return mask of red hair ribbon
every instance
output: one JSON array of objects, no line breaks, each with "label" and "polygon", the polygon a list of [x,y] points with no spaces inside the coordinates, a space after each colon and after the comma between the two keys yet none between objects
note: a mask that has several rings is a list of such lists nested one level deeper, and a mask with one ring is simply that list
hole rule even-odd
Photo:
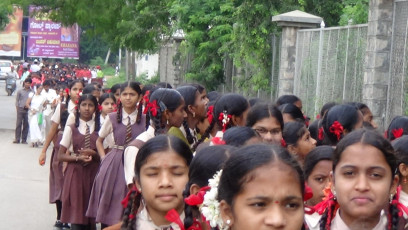
[{"label": "red hair ribbon", "polygon": [[404,213],[408,215],[408,208],[400,202],[400,198],[401,186],[398,186],[397,191],[395,195],[395,197],[392,201],[391,204],[396,206],[398,209],[399,210],[398,215],[400,217],[402,217]]},{"label": "red hair ribbon", "polygon": [[322,126],[320,129],[319,127],[318,138],[318,139],[322,141],[324,138],[324,130]]},{"label": "red hair ribbon", "polygon": [[211,188],[208,186],[204,186],[206,187],[202,187],[197,194],[198,195],[192,194],[188,197],[184,199],[185,203],[191,206],[195,206],[203,204],[204,198],[205,193]]},{"label": "red hair ribbon", "polygon": [[313,209],[321,215],[325,212],[325,210],[333,206],[334,205],[336,206],[335,211],[339,208],[339,206],[337,202],[333,199],[335,198],[331,190],[331,183],[329,183],[329,184],[323,191],[325,195],[324,199],[313,207]]},{"label": "red hair ribbon", "polygon": [[69,88],[65,88],[65,91],[68,95],[70,90]]},{"label": "red hair ribbon", "polygon": [[281,141],[281,145],[282,147],[286,147],[287,146],[286,142],[282,137]]},{"label": "red hair ribbon", "polygon": [[329,131],[335,135],[336,135],[338,141],[339,140],[341,139],[342,132],[343,134],[344,129],[340,122],[336,121],[330,126]]},{"label": "red hair ribbon", "polygon": [[100,105],[98,105],[98,110],[101,111],[102,111],[102,106]]},{"label": "red hair ribbon", "polygon": [[398,128],[400,129],[393,129],[392,132],[393,135],[395,139],[396,139],[402,136],[404,131],[403,128]]},{"label": "red hair ribbon", "polygon": [[111,93],[111,89],[109,89],[105,92],[110,93]]},{"label": "red hair ribbon", "polygon": [[304,197],[304,201],[306,201],[310,200],[313,196],[313,192],[311,188],[305,183],[305,191],[303,199]]},{"label": "red hair ribbon", "polygon": [[209,106],[207,112],[207,118],[210,124],[212,123],[213,119],[213,112],[214,106]]},{"label": "red hair ribbon", "polygon": [[79,102],[77,99],[74,103],[77,105]]},{"label": "red hair ribbon", "polygon": [[310,119],[308,117],[304,115],[305,123],[306,127],[309,127],[309,121]]},{"label": "red hair ribbon", "polygon": [[170,212],[169,210],[165,216],[166,220],[170,221],[168,222],[176,223],[180,228],[180,230],[185,230],[183,222],[182,222],[179,214],[175,209],[171,209]]},{"label": "red hair ribbon", "polygon": [[214,145],[224,145],[226,144],[224,140],[223,140],[219,137],[213,137],[211,141]]},{"label": "red hair ribbon", "polygon": [[316,119],[320,119],[320,114],[317,114],[316,117]]},{"label": "red hair ribbon", "polygon": [[146,91],[144,97],[143,95],[143,99],[145,103],[149,103],[149,99],[150,91]]},{"label": "red hair ribbon", "polygon": [[136,194],[140,193],[139,192],[134,184],[131,189],[129,191],[126,196],[121,202],[121,203],[124,209],[125,208],[128,206],[128,201],[129,203],[130,196],[133,191],[136,191]]},{"label": "red hair ribbon", "polygon": [[155,100],[152,102],[150,102],[146,104],[144,112],[146,115],[148,111],[150,111],[152,116],[155,117],[157,116],[158,109],[161,108],[157,105],[157,101]]}]

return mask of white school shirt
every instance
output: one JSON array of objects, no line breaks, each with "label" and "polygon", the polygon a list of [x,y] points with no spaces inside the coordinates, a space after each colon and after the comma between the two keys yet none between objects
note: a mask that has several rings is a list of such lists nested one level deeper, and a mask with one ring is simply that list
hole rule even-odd
[{"label": "white school shirt", "polygon": [[[72,131],[70,126],[66,126],[64,130],[62,138],[60,144],[61,145],[71,150],[72,153]],[[87,134],[86,133],[86,125],[90,126],[89,127],[90,133],[91,134],[94,132],[95,128],[95,122],[92,118],[89,122],[88,120],[87,122],[81,119],[79,119],[79,122],[78,131],[83,135]]]},{"label": "white school shirt", "polygon": [[[404,206],[408,207],[408,194],[401,190],[400,193],[399,202],[403,204]],[[403,217],[406,219],[408,219],[408,215],[404,212],[403,213]]]},{"label": "white school shirt", "polygon": [[[112,123],[107,114],[107,117],[104,122],[100,130],[99,131],[99,137],[104,138],[105,138],[111,133],[113,133],[113,128]],[[137,114],[137,110],[136,110],[130,114],[126,113],[124,109],[122,107],[122,124],[124,124],[126,126],[128,123],[128,117],[130,117],[131,125],[132,125],[136,122]],[[125,134],[124,135],[125,137]]]},{"label": "white school shirt", "polygon": [[[136,157],[139,150],[140,149],[134,146],[129,146],[125,149],[124,154],[124,170],[125,178],[127,185],[128,185],[133,183],[133,179],[135,175],[134,170]],[[154,133],[155,133],[155,129],[151,126],[149,126],[147,130],[139,135],[136,139],[146,142],[155,136]]]},{"label": "white school shirt", "polygon": [[52,110],[52,104],[54,100],[58,98],[58,96],[55,90],[53,89],[49,89],[47,93],[45,90],[42,90],[41,95],[43,95],[46,99],[48,103],[45,110],[44,111],[44,115],[46,116],[50,115],[53,111]]},{"label": "white school shirt", "polygon": [[[58,104],[52,117],[51,116],[51,121],[57,124],[60,124],[60,119],[61,113],[60,115],[61,109],[61,104]],[[67,110],[69,114],[71,114],[75,112],[75,110],[76,104],[74,103],[70,100],[68,103],[68,107]],[[68,124],[68,119],[67,121],[67,126]]]},{"label": "white school shirt", "polygon": [[[137,228],[135,229],[152,230],[160,230],[167,227],[171,227],[174,230],[180,230],[180,227],[175,223],[171,223],[170,225],[160,226],[155,225],[152,220],[145,206],[140,213],[138,213],[136,222]],[[183,222],[184,222],[185,216],[184,211],[180,216],[180,220]]]},{"label": "white school shirt", "polygon": [[[111,148],[113,147],[115,143],[114,142],[113,132],[111,133],[104,139],[103,146],[104,149]],[[109,116],[107,114],[105,119],[101,114],[100,116],[100,122],[101,126],[102,126],[106,120],[109,120]]]},{"label": "white school shirt", "polygon": [[[350,230],[350,229],[341,218],[339,213],[340,211],[340,209],[338,209],[336,214],[331,224],[331,230]],[[383,210],[381,213],[381,215],[379,223],[371,230],[382,230],[386,229],[388,221],[387,216]]]},{"label": "white school shirt", "polygon": [[322,215],[320,215],[320,214],[316,212],[310,215],[308,214],[305,214],[305,221],[310,230],[320,230],[319,222],[320,220]]}]

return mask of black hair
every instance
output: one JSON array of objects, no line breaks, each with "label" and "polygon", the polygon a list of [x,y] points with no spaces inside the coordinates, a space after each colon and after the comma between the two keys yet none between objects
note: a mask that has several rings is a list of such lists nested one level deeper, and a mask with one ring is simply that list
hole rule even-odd
[{"label": "black hair", "polygon": [[115,98],[113,93],[103,93],[100,98],[99,100],[99,104],[102,105],[105,100],[109,98],[113,100],[114,103],[116,103],[116,98]]},{"label": "black hair", "polygon": [[[219,118],[220,114],[224,113],[227,115],[233,115],[239,117],[249,108],[249,104],[246,98],[239,94],[230,93],[223,95],[215,102],[213,110],[213,117],[212,121],[207,129],[198,142],[193,146],[193,150],[195,150],[199,144],[203,142],[207,138],[208,138],[210,133],[216,124],[219,130],[221,130],[223,125],[221,120]],[[227,129],[233,126],[231,121],[226,124],[226,129]]]},{"label": "black hair", "polygon": [[293,119],[297,121],[304,122],[305,124],[305,118],[302,112],[298,107],[293,104],[290,104],[289,103],[281,105],[277,108],[281,111],[282,115],[285,114],[289,114]]},{"label": "black hair", "polygon": [[52,85],[52,81],[48,79],[43,82],[43,86],[51,86]]},{"label": "black hair", "polygon": [[[139,98],[141,94],[141,92],[140,83],[131,81],[124,83],[121,86],[120,90],[121,94],[127,87],[129,87],[135,91],[137,92]],[[138,125],[141,121],[142,111],[143,107],[143,103],[139,103],[138,107],[135,109],[137,109],[137,113],[136,122]],[[122,104],[119,100],[117,107],[117,122],[120,123],[122,122]]]},{"label": "black hair", "polygon": [[93,84],[90,84],[86,85],[83,89],[82,93],[85,94],[91,94],[96,90],[98,90],[97,86]]},{"label": "black hair", "polygon": [[252,106],[249,112],[248,113],[246,126],[252,127],[259,121],[266,118],[273,117],[278,121],[281,127],[281,130],[283,130],[284,126],[283,118],[282,114],[279,109],[275,106],[271,104],[263,103],[258,103],[260,104],[256,104],[253,108]]},{"label": "black hair", "polygon": [[316,119],[309,125],[308,129],[312,138],[316,140],[316,146],[318,146],[322,145],[322,140],[319,139],[319,134],[318,136],[319,130],[319,124],[321,121],[321,119]]},{"label": "black hair", "polygon": [[408,133],[408,117],[406,116],[397,116],[393,118],[393,119],[390,123],[388,128],[386,132],[388,140],[392,141],[397,138],[394,136],[394,132],[397,130],[402,129],[403,131],[402,135],[407,135]]},{"label": "black hair", "polygon": [[297,143],[308,130],[305,124],[301,122],[287,122],[289,123],[285,123],[285,126],[282,133],[282,136],[285,141],[287,145],[292,145],[296,146]]},{"label": "black hair", "polygon": [[246,127],[241,127],[235,126],[237,127],[232,127],[225,132],[223,136],[223,139],[227,145],[235,146],[236,147],[240,147],[246,144],[247,141],[254,137],[259,137],[259,136],[256,131],[255,132],[252,128],[245,126]]},{"label": "black hair", "polygon": [[265,103],[265,101],[259,98],[250,98],[248,101],[251,107],[251,108],[257,104],[260,103]]},{"label": "black hair", "polygon": [[[140,181],[140,177],[139,179],[138,176],[142,167],[147,161],[149,157],[158,152],[165,152],[171,150],[181,157],[185,160],[187,166],[189,166],[192,160],[193,156],[189,146],[185,142],[178,138],[173,136],[159,135],[147,141],[140,149],[136,157],[135,166],[135,171],[136,179]],[[135,229],[135,222],[137,218],[136,215],[140,205],[142,194],[133,191],[130,196],[130,199],[127,206],[124,211],[121,229],[128,229],[130,230]],[[130,214],[136,216],[132,219],[129,218]]]},{"label": "black hair", "polygon": [[[205,147],[199,150],[195,155],[190,165],[189,174],[189,181],[186,186],[183,194],[185,198],[190,197],[190,187],[194,184],[198,185],[200,188],[204,187],[208,185],[208,180],[212,178],[217,171],[221,170],[225,162],[230,156],[230,152],[237,148],[227,145],[217,145],[215,146],[211,146]],[[184,214],[185,212],[184,226],[187,230],[193,223],[195,217],[199,219],[198,217],[194,216],[194,212],[198,214],[199,211],[197,206],[191,206],[185,203],[185,207]]]},{"label": "black hair", "polygon": [[279,106],[286,104],[293,104],[297,102],[298,101],[302,101],[297,96],[293,95],[284,95],[280,96],[276,102],[276,105]]},{"label": "black hair", "polygon": [[219,182],[218,191],[218,201],[225,200],[228,205],[233,206],[233,202],[235,198],[242,190],[245,184],[250,180],[249,176],[252,171],[269,163],[279,161],[291,167],[296,173],[297,178],[299,181],[299,185],[301,189],[301,194],[304,195],[304,182],[303,173],[298,163],[289,153],[286,149],[273,145],[258,144],[244,147],[237,149],[226,162]]},{"label": "black hair", "polygon": [[100,127],[100,112],[98,108],[98,103],[96,97],[91,94],[83,94],[79,99],[78,104],[76,108],[75,121],[75,127],[79,128],[80,110],[80,106],[83,101],[87,100],[91,100],[93,103],[95,107],[95,127],[94,131],[96,132],[99,131]]},{"label": "black hair", "polygon": [[[386,161],[390,168],[391,172],[391,181],[393,181],[396,173],[397,167],[397,160],[395,155],[394,150],[390,142],[378,133],[372,130],[363,129],[359,129],[352,132],[347,135],[338,143],[333,156],[333,175],[335,171],[337,164],[340,162],[342,154],[347,147],[360,143],[360,144],[372,146],[378,149],[383,155]],[[320,220],[320,229],[330,229],[330,225],[335,211],[335,205],[331,205],[333,206],[327,208],[323,214]],[[390,204],[389,207],[390,218],[389,220],[389,229],[397,229],[399,220],[398,215],[398,209],[395,204]]]},{"label": "black hair", "polygon": [[30,83],[31,85],[32,81],[32,80],[30,76],[28,76],[24,81],[24,83]]},{"label": "black hair", "polygon": [[111,93],[115,94],[118,89],[120,90],[121,88],[121,84],[118,83],[118,84],[113,85],[110,90],[111,90]]},{"label": "black hair", "polygon": [[[408,166],[408,136],[406,135],[405,135],[401,137],[392,142],[393,148],[394,148],[397,159],[397,162],[398,166],[403,163],[404,164]],[[401,179],[403,177],[398,168],[398,173]]]},{"label": "black hair", "polygon": [[336,105],[338,105],[334,102],[329,102],[325,104],[324,104],[322,108],[321,107],[320,115],[320,119],[322,119],[327,112],[329,110]]},{"label": "black hair", "polygon": [[369,109],[369,108],[366,104],[358,102],[349,102],[351,103],[346,103],[353,106],[357,109],[361,111],[363,114],[363,115],[368,111],[365,109]]},{"label": "black hair", "polygon": [[334,150],[331,146],[327,146],[325,145],[323,146],[319,146],[314,149],[308,154],[306,156],[304,162],[304,168],[303,166],[305,182],[307,180],[308,180],[309,177],[314,168],[320,161],[324,160],[328,160],[332,161]]},{"label": "black hair", "polygon": [[215,91],[211,91],[207,93],[207,96],[209,100],[209,103],[213,103],[219,99],[220,96],[221,98],[221,94],[219,92]]},{"label": "black hair", "polygon": [[323,118],[322,122],[322,126],[324,131],[325,136],[325,140],[327,140],[329,145],[336,145],[339,140],[335,133],[329,131],[331,127],[335,121],[339,122],[342,126],[344,130],[341,133],[340,140],[344,135],[344,131],[350,132],[353,131],[354,127],[359,120],[359,112],[354,106],[348,105],[342,104],[344,105],[337,105],[331,108],[326,114]]},{"label": "black hair", "polygon": [[[189,105],[195,105],[195,103],[197,96],[204,91],[204,87],[198,84],[188,84],[190,85],[185,85],[177,88],[176,90],[182,95],[185,101],[185,110],[188,115],[191,112],[187,109]],[[189,144],[193,144],[194,142],[194,138],[190,131],[190,129],[188,125],[186,118],[183,122],[183,126],[185,130],[186,134],[187,142],[188,140]]]},{"label": "black hair", "polygon": [[155,100],[158,107],[156,116],[153,116],[151,110],[148,110],[147,114],[149,118],[148,120],[152,120],[155,131],[155,135],[164,134],[165,130],[165,125],[162,121],[162,116],[163,112],[167,109],[171,112],[175,111],[183,102],[183,98],[180,93],[176,90],[167,88],[159,88],[154,90],[150,97],[149,101],[153,103]]},{"label": "black hair", "polygon": [[142,95],[146,95],[147,90],[148,91],[151,91],[155,86],[151,84],[146,84],[148,85],[144,85],[142,89]]}]

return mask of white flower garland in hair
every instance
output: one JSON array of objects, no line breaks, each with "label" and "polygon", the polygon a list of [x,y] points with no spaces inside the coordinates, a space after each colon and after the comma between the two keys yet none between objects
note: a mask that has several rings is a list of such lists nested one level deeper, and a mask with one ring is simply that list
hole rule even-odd
[{"label": "white flower garland in hair", "polygon": [[204,194],[204,199],[203,203],[200,208],[201,213],[203,214],[207,221],[209,221],[210,225],[210,226],[214,228],[218,226],[221,229],[223,229],[223,224],[224,224],[220,214],[220,204],[218,200],[217,201],[218,191],[218,187],[222,171],[223,170],[219,170],[214,176],[212,179],[209,179],[209,186],[212,188]]}]

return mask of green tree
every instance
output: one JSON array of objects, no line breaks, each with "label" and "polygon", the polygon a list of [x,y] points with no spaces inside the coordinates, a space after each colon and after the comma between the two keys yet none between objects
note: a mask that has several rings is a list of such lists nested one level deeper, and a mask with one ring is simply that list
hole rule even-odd
[{"label": "green tree", "polygon": [[360,24],[367,23],[368,21],[369,4],[369,0],[344,0],[345,7],[343,9],[341,17],[339,23],[341,25],[347,25],[351,19],[352,23],[353,24]]},{"label": "green tree", "polygon": [[326,26],[330,27],[331,26],[335,26],[339,25],[340,18],[343,13],[343,11],[344,5],[342,0],[299,0],[299,2],[304,9],[305,12],[319,16],[323,18],[326,25]]},{"label": "green tree", "polygon": [[0,31],[4,29],[9,22],[9,16],[12,15],[13,11],[13,5],[9,2],[11,1],[6,0],[2,0],[0,3]]}]

